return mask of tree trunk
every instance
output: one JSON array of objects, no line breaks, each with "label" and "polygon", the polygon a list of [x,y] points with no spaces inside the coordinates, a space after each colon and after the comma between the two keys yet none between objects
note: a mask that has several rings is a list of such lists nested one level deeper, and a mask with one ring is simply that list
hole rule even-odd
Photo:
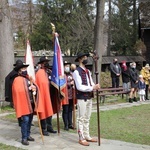
[{"label": "tree trunk", "polygon": [[104,47],[103,42],[103,27],[104,23],[103,25],[104,8],[104,0],[97,0],[97,8],[96,19],[94,31],[94,50],[96,50],[99,57],[98,62],[98,66],[97,71],[98,69],[99,77],[100,77],[101,70],[102,58],[103,51]]},{"label": "tree trunk", "polygon": [[135,0],[133,0],[133,43],[135,44],[137,40],[137,30],[138,32],[137,27],[137,6],[136,8],[137,1]]},{"label": "tree trunk", "polygon": [[108,4],[109,2],[109,13],[108,17],[109,15],[108,26],[108,42],[107,46],[108,44],[107,49],[107,55],[110,56],[111,44],[110,46],[111,40],[111,14],[112,16],[111,12],[112,14],[111,9],[112,9],[111,4],[111,0],[109,0]]},{"label": "tree trunk", "polygon": [[11,25],[10,12],[9,7],[8,0],[1,0],[0,7],[0,40],[0,99],[4,99],[5,78],[6,76],[12,69],[14,61],[14,55],[13,38],[12,29]]}]

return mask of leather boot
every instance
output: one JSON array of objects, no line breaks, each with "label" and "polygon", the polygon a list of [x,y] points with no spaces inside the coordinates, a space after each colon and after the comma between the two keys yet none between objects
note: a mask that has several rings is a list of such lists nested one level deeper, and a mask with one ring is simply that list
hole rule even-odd
[{"label": "leather boot", "polygon": [[29,145],[29,141],[28,143],[27,139],[24,139],[20,142],[24,145]]},{"label": "leather boot", "polygon": [[49,136],[49,133],[47,131],[43,130],[42,129],[42,134],[45,136]]},{"label": "leather boot", "polygon": [[137,98],[135,96],[133,100],[135,102],[137,102]]},{"label": "leather boot", "polygon": [[65,125],[64,130],[69,131],[69,129],[67,125],[66,127]]}]

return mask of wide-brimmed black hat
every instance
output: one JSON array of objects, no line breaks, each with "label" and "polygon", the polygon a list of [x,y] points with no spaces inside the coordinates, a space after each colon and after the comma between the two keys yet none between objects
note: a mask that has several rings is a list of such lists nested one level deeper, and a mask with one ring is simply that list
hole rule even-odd
[{"label": "wide-brimmed black hat", "polygon": [[64,65],[69,65],[67,64],[71,65],[71,63],[67,61],[64,61]]},{"label": "wide-brimmed black hat", "polygon": [[88,58],[89,54],[90,53],[86,53],[80,52],[77,54],[77,59],[76,57],[75,62],[78,62],[78,59],[84,56],[87,56]]},{"label": "wide-brimmed black hat", "polygon": [[19,71],[19,69],[26,67],[30,66],[29,65],[24,63],[20,60],[18,60],[17,60],[15,65],[14,63],[15,68],[13,68],[17,71]]},{"label": "wide-brimmed black hat", "polygon": [[21,64],[22,62],[19,58],[14,65],[13,63],[13,66],[16,66],[17,64]]},{"label": "wide-brimmed black hat", "polygon": [[47,56],[42,56],[39,61],[38,64],[40,64],[44,62],[49,62],[50,61]]}]

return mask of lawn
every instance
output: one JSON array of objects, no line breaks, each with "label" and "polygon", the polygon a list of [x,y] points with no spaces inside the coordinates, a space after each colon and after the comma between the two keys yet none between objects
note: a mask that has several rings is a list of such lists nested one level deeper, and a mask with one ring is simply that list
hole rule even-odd
[{"label": "lawn", "polygon": [[0,110],[0,115],[1,113],[10,112],[14,112],[14,109],[9,105],[5,106],[2,106]]},{"label": "lawn", "polygon": [[[101,138],[117,140],[119,140],[133,143],[150,145],[150,104],[142,104],[144,105],[129,107],[131,108],[125,108],[114,110],[104,111],[100,111],[100,130]],[[97,136],[97,113],[92,113],[92,114],[90,122],[90,131],[92,136]],[[12,121],[18,122],[17,121],[15,117],[15,114],[11,114],[1,118],[2,119]],[[53,125],[55,128],[56,130],[57,124],[57,120],[53,118]],[[60,129],[63,130],[63,123],[61,117],[60,120]],[[76,133],[76,131],[74,130],[69,130],[69,132],[73,132]],[[36,121],[35,123],[35,127],[37,125]]]},{"label": "lawn", "polygon": [[10,146],[3,144],[0,143],[0,149],[3,150],[24,150],[22,148],[18,148],[13,146]]},{"label": "lawn", "polygon": [[[150,145],[150,105],[142,105],[140,106],[136,106],[129,108],[124,108],[115,110],[105,111],[101,111],[100,114],[100,133],[102,138],[117,140],[119,140],[133,143]],[[93,113],[91,119],[90,127],[91,135],[96,136],[97,136],[97,114],[95,113]]]}]

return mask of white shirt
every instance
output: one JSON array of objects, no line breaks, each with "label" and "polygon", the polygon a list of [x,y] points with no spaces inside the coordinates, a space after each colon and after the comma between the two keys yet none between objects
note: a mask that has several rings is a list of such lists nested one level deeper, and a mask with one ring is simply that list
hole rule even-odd
[{"label": "white shirt", "polygon": [[[93,85],[95,85],[91,76],[91,73],[89,72],[90,79],[92,86],[90,85],[89,78],[87,74],[86,72],[86,74],[87,84],[89,85],[82,85],[82,81],[81,76],[80,76],[78,71],[76,69],[73,73],[73,79],[74,79],[77,90],[81,91],[82,92],[89,92],[93,91]],[[85,69],[81,67],[84,71]]]}]

